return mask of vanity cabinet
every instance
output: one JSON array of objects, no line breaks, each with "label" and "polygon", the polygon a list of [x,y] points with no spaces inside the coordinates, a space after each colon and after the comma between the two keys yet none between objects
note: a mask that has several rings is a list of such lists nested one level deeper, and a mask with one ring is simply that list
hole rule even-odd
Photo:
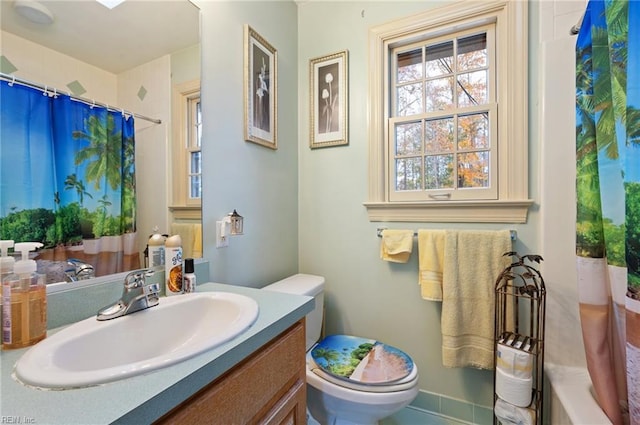
[{"label": "vanity cabinet", "polygon": [[174,424],[267,424],[271,425],[282,424],[306,424],[306,376],[305,353],[305,323],[303,318],[295,324],[238,365],[197,393],[156,422],[163,425]]}]

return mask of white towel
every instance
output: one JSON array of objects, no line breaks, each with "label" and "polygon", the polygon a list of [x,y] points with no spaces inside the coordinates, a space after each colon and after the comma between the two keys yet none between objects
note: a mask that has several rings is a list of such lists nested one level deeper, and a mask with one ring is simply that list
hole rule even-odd
[{"label": "white towel", "polygon": [[[518,349],[522,346],[522,341],[517,341],[513,347],[504,343],[499,343],[497,346],[496,361],[496,367],[500,369],[504,372],[518,378],[527,379],[532,377],[533,367],[533,356],[531,353]],[[526,350],[529,347],[521,347]]]},{"label": "white towel", "polygon": [[499,398],[497,398],[494,411],[496,417],[502,425],[533,425],[535,420],[534,412],[530,409],[514,406]]},{"label": "white towel", "polygon": [[443,299],[441,325],[443,365],[447,367],[473,367],[483,369],[493,369],[494,361],[494,327],[495,283],[498,276],[510,263],[510,259],[502,254],[512,250],[510,231],[459,231],[447,230],[445,237],[445,256],[443,274]]},{"label": "white towel", "polygon": [[526,407],[531,404],[532,394],[532,377],[526,378],[518,378],[513,375],[506,372],[499,368],[496,368],[495,385],[496,394],[502,399],[510,404],[520,407]]}]

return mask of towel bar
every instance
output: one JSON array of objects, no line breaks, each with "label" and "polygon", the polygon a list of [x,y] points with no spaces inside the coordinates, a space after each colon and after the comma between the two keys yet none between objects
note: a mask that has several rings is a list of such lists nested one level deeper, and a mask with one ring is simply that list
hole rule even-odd
[{"label": "towel bar", "polygon": [[[510,230],[510,234],[512,242],[517,240],[517,231],[515,230]],[[377,235],[378,237],[382,237],[382,233],[386,228],[377,228]],[[418,234],[416,230],[413,234],[413,236],[417,236]]]}]

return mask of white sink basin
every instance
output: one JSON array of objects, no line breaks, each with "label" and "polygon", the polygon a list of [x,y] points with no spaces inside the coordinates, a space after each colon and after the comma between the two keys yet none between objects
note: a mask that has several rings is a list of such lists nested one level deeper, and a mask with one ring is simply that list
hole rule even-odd
[{"label": "white sink basin", "polygon": [[220,345],[242,333],[252,325],[258,316],[258,304],[251,298],[243,295],[225,292],[202,292],[161,298],[159,305],[129,315],[106,321],[98,321],[93,317],[76,323],[52,335],[29,349],[16,363],[16,378],[25,384],[43,388],[66,389],[102,384],[130,377],[175,364]]}]

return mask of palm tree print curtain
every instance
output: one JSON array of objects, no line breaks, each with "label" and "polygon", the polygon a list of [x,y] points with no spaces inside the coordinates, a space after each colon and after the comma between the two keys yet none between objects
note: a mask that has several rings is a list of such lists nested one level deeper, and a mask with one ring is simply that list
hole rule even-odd
[{"label": "palm tree print curtain", "polygon": [[576,244],[580,311],[587,363],[598,402],[614,424],[640,424],[640,65],[640,2],[591,0],[588,4],[576,45],[576,126],[576,179],[577,199]]},{"label": "palm tree print curtain", "polygon": [[60,271],[68,258],[77,258],[93,265],[97,276],[138,268],[140,264],[136,241],[136,223],[134,148],[134,119],[119,113],[73,100],[65,95],[55,95],[18,84],[2,81],[0,87],[0,219],[0,238],[7,239],[42,242],[46,248],[38,257],[39,271],[48,273],[48,282],[65,280]]}]

